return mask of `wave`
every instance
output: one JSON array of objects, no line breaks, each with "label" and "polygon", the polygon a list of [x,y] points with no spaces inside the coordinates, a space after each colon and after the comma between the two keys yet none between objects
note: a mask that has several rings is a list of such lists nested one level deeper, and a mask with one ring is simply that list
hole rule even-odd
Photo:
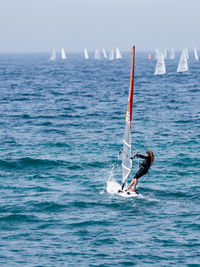
[{"label": "wave", "polygon": [[0,221],[3,222],[15,223],[19,222],[17,223],[26,222],[38,222],[38,221],[37,217],[36,217],[32,215],[25,215],[20,213],[16,213],[14,214],[4,215],[0,217]]},{"label": "wave", "polygon": [[67,162],[60,160],[39,159],[35,158],[25,157],[23,157],[25,158],[21,158],[13,160],[7,159],[9,160],[0,160],[0,167],[2,168],[6,168],[13,169],[11,168],[18,169],[34,167],[42,166],[43,167],[51,167],[58,166],[67,165]]},{"label": "wave", "polygon": [[38,213],[40,210],[41,212],[46,211],[52,212],[55,211],[57,212],[62,210],[66,208],[67,206],[68,205],[61,204],[51,201],[45,201],[47,202],[43,202],[34,204],[34,209],[36,209]]}]

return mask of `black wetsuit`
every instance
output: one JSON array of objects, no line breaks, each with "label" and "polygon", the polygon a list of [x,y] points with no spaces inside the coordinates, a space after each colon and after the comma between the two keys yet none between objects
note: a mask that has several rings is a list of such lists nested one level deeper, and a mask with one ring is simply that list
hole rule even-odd
[{"label": "black wetsuit", "polygon": [[140,166],[140,168],[136,174],[135,174],[134,178],[138,179],[147,173],[151,165],[151,157],[149,156],[144,156],[140,154],[136,154],[137,157],[144,159],[144,160]]}]

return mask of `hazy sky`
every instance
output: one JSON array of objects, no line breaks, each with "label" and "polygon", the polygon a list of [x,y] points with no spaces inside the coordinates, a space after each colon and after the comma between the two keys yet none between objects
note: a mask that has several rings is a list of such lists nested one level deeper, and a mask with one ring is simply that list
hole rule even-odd
[{"label": "hazy sky", "polygon": [[200,50],[200,0],[0,0],[0,52],[18,52],[50,51],[54,48],[59,49],[62,47],[69,51],[82,50],[85,46],[90,50],[104,47],[108,49],[118,47],[122,50],[130,50],[131,45],[135,44],[138,50],[153,50],[157,47],[162,48],[172,48],[181,49],[185,46],[189,48],[196,46]]}]

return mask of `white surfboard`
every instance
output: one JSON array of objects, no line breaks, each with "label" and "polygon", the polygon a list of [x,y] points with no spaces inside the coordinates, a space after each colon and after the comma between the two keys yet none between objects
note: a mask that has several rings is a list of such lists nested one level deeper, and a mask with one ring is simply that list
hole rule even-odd
[{"label": "white surfboard", "polygon": [[139,196],[139,195],[138,191],[133,192],[129,191],[122,191],[120,190],[116,193],[119,195],[125,197],[134,197]]}]

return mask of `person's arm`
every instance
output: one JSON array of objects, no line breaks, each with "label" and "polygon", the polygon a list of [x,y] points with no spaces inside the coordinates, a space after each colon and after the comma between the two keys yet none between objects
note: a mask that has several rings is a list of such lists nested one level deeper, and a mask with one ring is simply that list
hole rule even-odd
[{"label": "person's arm", "polygon": [[143,155],[137,153],[136,156],[143,159],[147,159],[147,157]]},{"label": "person's arm", "polygon": [[147,159],[147,157],[140,154],[135,151],[133,151],[136,156],[143,159]]}]

